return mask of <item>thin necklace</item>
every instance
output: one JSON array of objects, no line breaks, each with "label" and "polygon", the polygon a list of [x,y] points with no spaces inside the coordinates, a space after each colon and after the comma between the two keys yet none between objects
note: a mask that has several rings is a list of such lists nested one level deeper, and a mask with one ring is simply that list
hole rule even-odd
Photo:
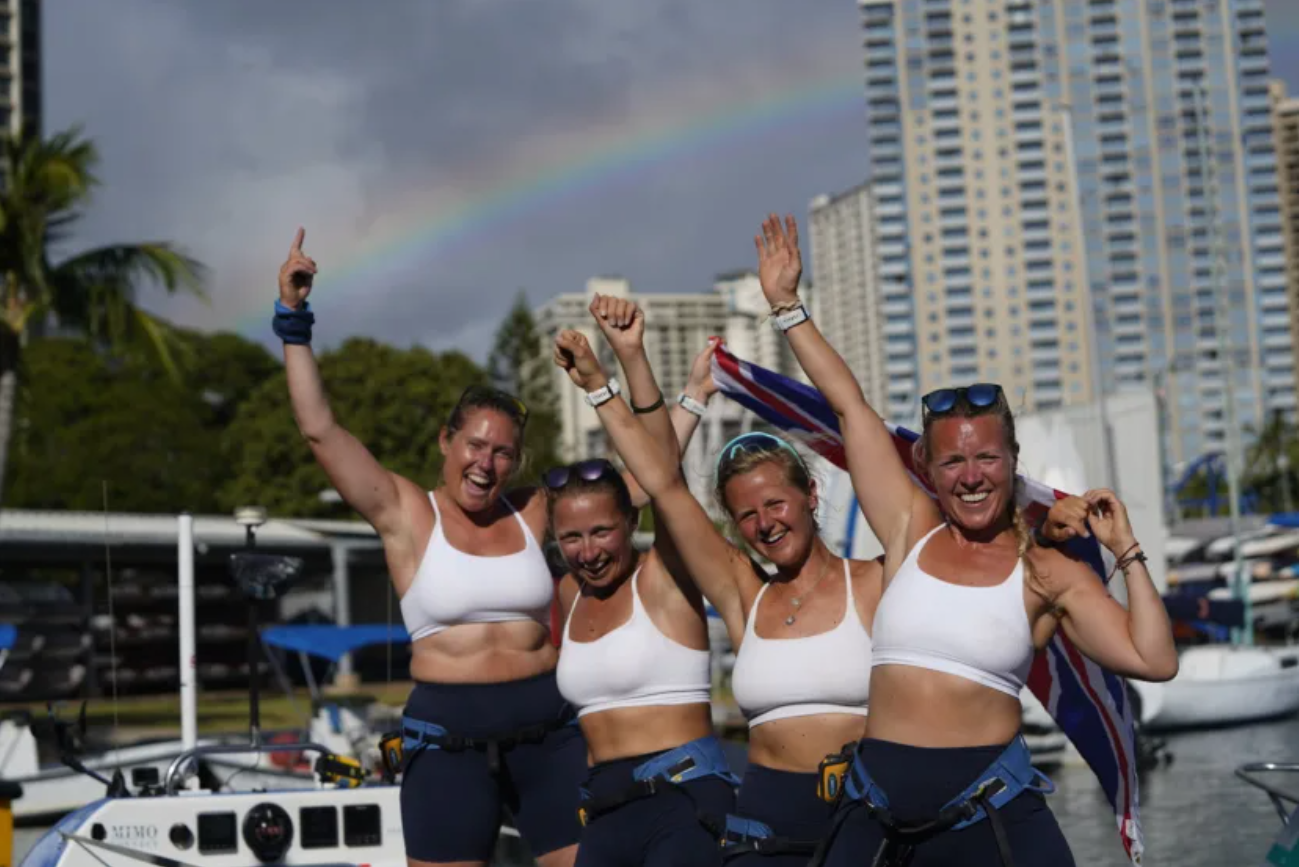
[{"label": "thin necklace", "polygon": [[796,614],[804,599],[814,591],[824,577],[828,570],[830,563],[831,557],[827,556],[826,560],[818,577],[806,591],[790,600],[790,604],[794,611],[790,613],[784,621],[787,626],[795,624]]}]

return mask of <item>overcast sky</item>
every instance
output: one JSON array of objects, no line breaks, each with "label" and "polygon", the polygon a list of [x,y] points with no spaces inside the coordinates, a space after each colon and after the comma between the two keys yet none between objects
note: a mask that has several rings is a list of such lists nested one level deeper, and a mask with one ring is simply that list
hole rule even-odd
[{"label": "overcast sky", "polygon": [[[275,274],[298,224],[307,227],[307,251],[321,266],[315,295],[318,344],[361,333],[395,343],[464,348],[477,358],[519,288],[536,304],[599,273],[623,273],[641,291],[705,291],[716,273],[752,265],[752,235],[762,215],[772,209],[804,215],[810,197],[859,184],[866,168],[864,102],[853,84],[861,72],[859,12],[851,0],[276,0],[45,0],[45,132],[79,123],[100,147],[102,186],[73,245],[147,239],[172,239],[211,267],[209,306],[145,296],[146,307],[207,330],[233,329],[268,343]],[[1299,1],[1267,0],[1273,71],[1299,92]]]}]

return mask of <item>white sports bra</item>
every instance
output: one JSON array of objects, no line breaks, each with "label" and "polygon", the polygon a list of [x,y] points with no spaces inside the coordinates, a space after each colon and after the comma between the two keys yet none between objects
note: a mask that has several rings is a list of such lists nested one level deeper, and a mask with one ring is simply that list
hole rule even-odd
[{"label": "white sports bra", "polygon": [[412,642],[458,624],[503,622],[532,619],[549,629],[551,604],[554,597],[554,581],[543,553],[520,514],[503,499],[524,532],[525,546],[520,552],[499,556],[481,556],[465,553],[451,546],[445,536],[435,494],[429,492],[436,522],[422,560],[411,584],[400,600],[401,613]]},{"label": "white sports bra", "polygon": [[710,651],[685,647],[663,634],[653,622],[640,601],[637,584],[640,568],[631,576],[632,612],[628,620],[600,638],[587,642],[576,641],[571,634],[572,613],[581,597],[576,598],[569,614],[569,626],[561,649],[557,672],[558,687],[565,700],[579,708],[579,716],[619,708],[710,703]]},{"label": "white sports bra", "polygon": [[756,632],[757,611],[769,584],[762,587],[753,604],[732,674],[732,691],[751,728],[775,720],[821,714],[867,715],[873,640],[856,612],[849,562],[844,559],[844,573],[847,589],[845,614],[839,624],[827,632],[801,638],[781,639],[762,638]]},{"label": "white sports bra", "polygon": [[954,584],[926,573],[919,566],[919,555],[931,537],[946,525],[940,525],[918,541],[897,571],[879,603],[874,630],[874,665],[907,665],[956,675],[1019,698],[1035,655],[1032,633],[1024,601],[1022,561],[1018,562],[1009,577],[996,585],[974,587]]}]

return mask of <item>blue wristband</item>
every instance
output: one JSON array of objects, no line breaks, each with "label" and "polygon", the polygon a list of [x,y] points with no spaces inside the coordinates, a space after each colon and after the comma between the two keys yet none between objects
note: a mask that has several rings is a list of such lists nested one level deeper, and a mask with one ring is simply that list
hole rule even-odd
[{"label": "blue wristband", "polygon": [[275,314],[272,320],[272,330],[285,344],[300,345],[308,345],[311,341],[314,316],[309,307],[309,303],[304,302],[299,310],[288,308],[277,299],[275,303]]},{"label": "blue wristband", "polygon": [[276,298],[274,305],[275,314],[287,314],[292,315],[304,312],[310,312],[311,308],[309,302],[303,301],[300,307],[295,309],[285,306],[280,299]]}]

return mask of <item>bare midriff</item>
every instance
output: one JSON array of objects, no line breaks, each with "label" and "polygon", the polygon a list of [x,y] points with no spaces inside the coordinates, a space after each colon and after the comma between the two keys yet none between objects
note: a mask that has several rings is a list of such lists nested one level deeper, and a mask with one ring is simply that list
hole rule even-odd
[{"label": "bare midriff", "polygon": [[1017,697],[951,674],[905,665],[882,665],[873,668],[867,737],[914,746],[939,748],[999,745],[1009,743],[1021,729],[1022,705]]},{"label": "bare midriff", "polygon": [[579,723],[586,741],[591,763],[598,763],[664,751],[713,734],[710,706],[704,702],[695,704],[619,708],[581,716]]},{"label": "bare midriff", "polygon": [[549,630],[532,619],[506,622],[457,625],[420,639],[412,647],[411,676],[416,681],[436,683],[498,683],[525,679],[555,670],[559,653],[551,642]]},{"label": "bare midriff", "polygon": [[769,721],[750,729],[748,758],[751,763],[778,770],[808,773],[816,772],[823,759],[828,755],[839,752],[842,747],[863,738],[866,717],[850,714],[820,714]]}]

